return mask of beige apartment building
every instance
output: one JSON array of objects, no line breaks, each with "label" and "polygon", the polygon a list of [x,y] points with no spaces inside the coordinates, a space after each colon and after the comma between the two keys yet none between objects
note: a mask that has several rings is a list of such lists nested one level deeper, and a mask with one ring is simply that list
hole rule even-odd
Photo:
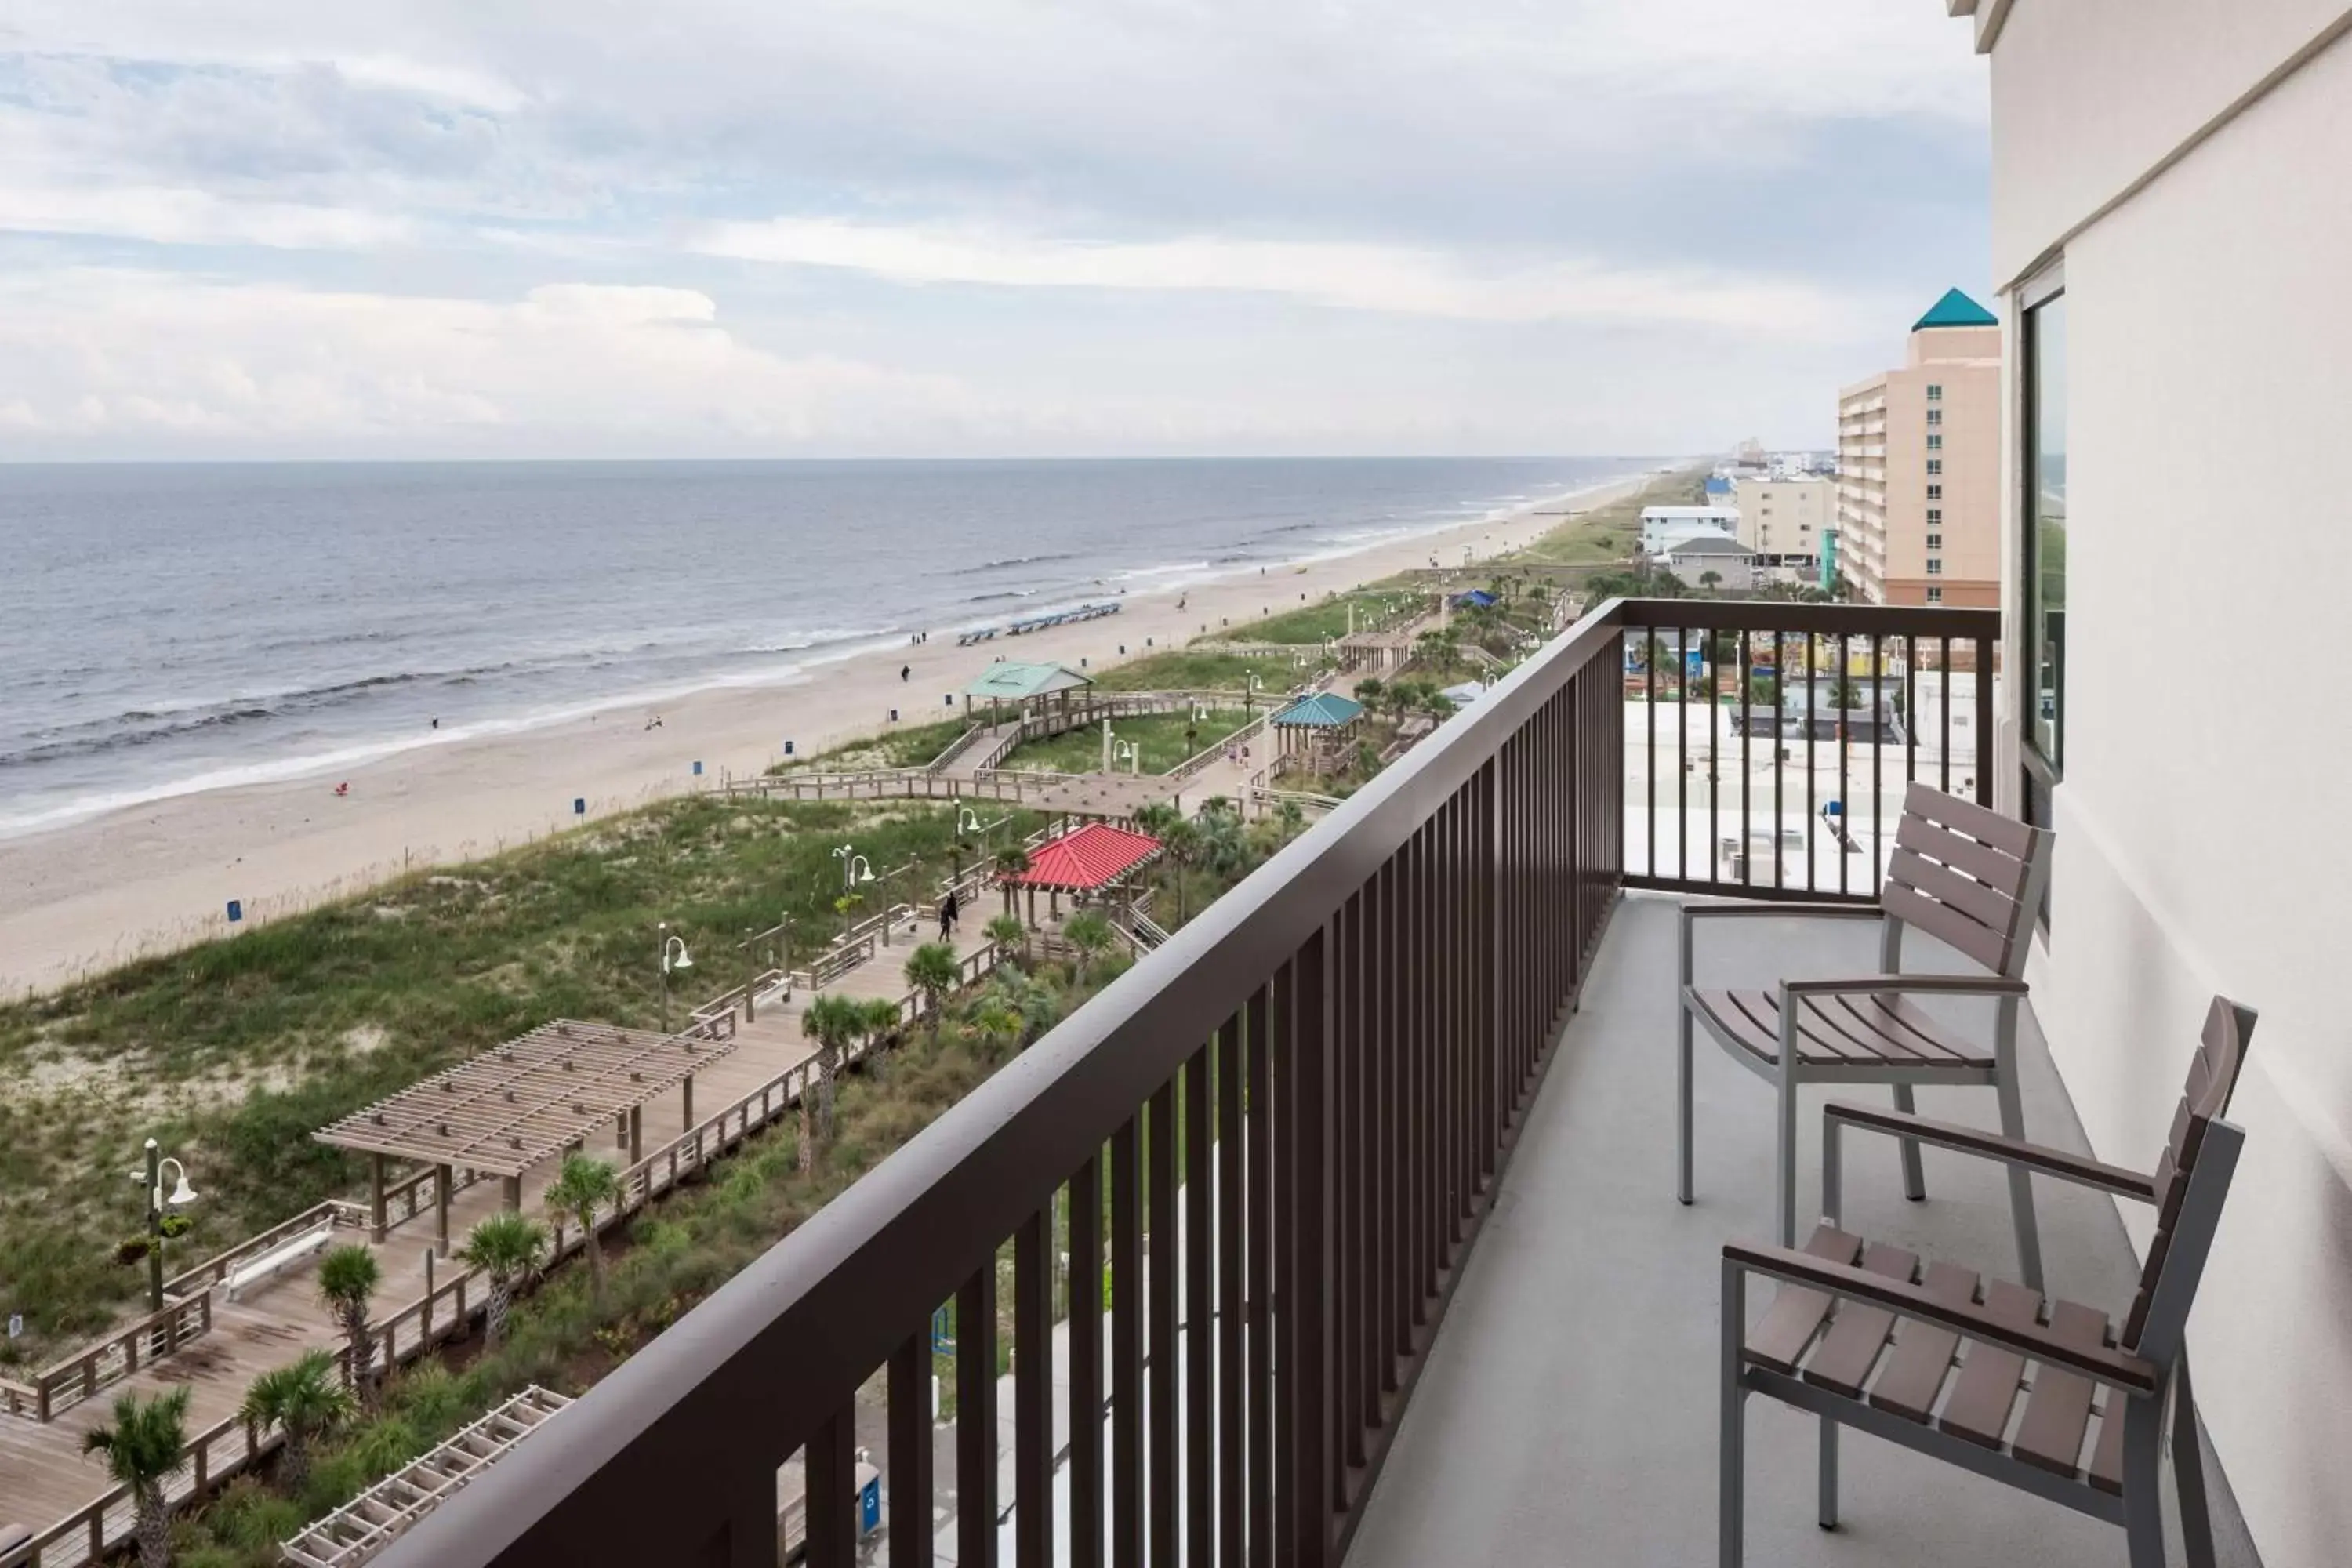
[{"label": "beige apartment building", "polygon": [[1832,481],[1822,479],[1775,479],[1740,478],[1736,484],[1738,542],[1761,554],[1818,556],[1825,534],[1835,523],[1835,497]]},{"label": "beige apartment building", "polygon": [[2001,329],[1996,317],[1955,288],[1914,325],[1905,364],[1843,390],[1840,400],[1836,560],[1840,570],[1864,603],[1996,607],[2000,604]]}]

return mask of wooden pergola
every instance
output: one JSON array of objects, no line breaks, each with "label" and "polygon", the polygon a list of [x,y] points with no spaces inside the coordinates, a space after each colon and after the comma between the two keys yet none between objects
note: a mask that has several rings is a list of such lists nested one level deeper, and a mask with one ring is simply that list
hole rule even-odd
[{"label": "wooden pergola", "polygon": [[349,1502],[282,1543],[284,1561],[308,1568],[357,1568],[375,1556],[572,1401],[534,1384],[397,1472],[384,1478]]},{"label": "wooden pergola", "polygon": [[372,1235],[380,1241],[385,1230],[385,1162],[395,1159],[434,1167],[437,1243],[446,1253],[453,1171],[461,1168],[504,1176],[506,1206],[520,1209],[522,1172],[551,1156],[578,1148],[603,1123],[612,1121],[634,1163],[642,1157],[642,1106],[674,1087],[682,1089],[683,1125],[692,1126],[694,1075],[733,1051],[733,1042],[565,1020],[549,1023],[341,1119],[312,1134],[318,1142],[370,1156]]}]

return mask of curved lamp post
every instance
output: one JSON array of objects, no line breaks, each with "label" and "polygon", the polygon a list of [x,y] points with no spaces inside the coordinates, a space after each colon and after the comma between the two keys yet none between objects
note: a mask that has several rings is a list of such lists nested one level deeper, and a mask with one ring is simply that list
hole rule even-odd
[{"label": "curved lamp post", "polygon": [[[163,1222],[166,1207],[182,1208],[199,1196],[188,1181],[184,1167],[177,1158],[161,1156],[159,1142],[152,1137],[144,1141],[145,1171],[132,1173],[133,1179],[143,1179],[147,1196],[146,1216],[149,1237],[149,1305],[151,1312],[163,1310]],[[167,1196],[163,1184],[163,1168],[169,1165],[175,1173],[175,1184]]]},{"label": "curved lamp post", "polygon": [[693,963],[682,937],[669,932],[666,922],[661,922],[656,929],[663,936],[659,960],[662,981],[662,1033],[670,1033],[670,978],[673,971],[685,972],[693,969]]}]

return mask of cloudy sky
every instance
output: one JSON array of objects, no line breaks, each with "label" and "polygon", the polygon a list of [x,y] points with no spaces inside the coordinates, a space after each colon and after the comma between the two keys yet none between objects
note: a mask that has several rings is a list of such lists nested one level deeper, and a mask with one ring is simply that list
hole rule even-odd
[{"label": "cloudy sky", "polygon": [[1985,82],[1964,28],[1927,0],[0,0],[0,458],[1208,453],[1664,453],[1716,449],[1751,433],[1776,444],[1828,445],[1836,386],[1890,362],[1910,321],[1949,284],[1979,289],[1985,263]]}]

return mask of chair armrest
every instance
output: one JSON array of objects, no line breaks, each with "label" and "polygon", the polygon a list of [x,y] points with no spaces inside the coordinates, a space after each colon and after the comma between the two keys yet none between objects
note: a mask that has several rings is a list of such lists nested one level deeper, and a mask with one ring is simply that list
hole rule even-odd
[{"label": "chair armrest", "polygon": [[1683,902],[1681,912],[1685,923],[1703,918],[1860,919],[1882,920],[1884,911],[1874,903],[1776,901],[1748,900],[1728,900],[1706,903]]},{"label": "chair armrest", "polygon": [[1938,1324],[1969,1338],[2000,1345],[2032,1358],[2139,1394],[2154,1394],[2162,1384],[2158,1367],[2138,1355],[2119,1349],[2060,1341],[2041,1324],[2021,1325],[1997,1320],[1975,1304],[1956,1304],[1932,1296],[1921,1287],[1796,1250],[1734,1242],[1724,1245],[1723,1258],[1742,1270],[1884,1308],[1910,1318]]},{"label": "chair armrest", "polygon": [[1884,973],[1862,977],[1790,980],[1780,985],[1785,996],[1871,994],[1948,994],[2022,998],[2030,994],[2026,982],[1995,975],[1916,973]]},{"label": "chair armrest", "polygon": [[1841,1122],[2018,1166],[2143,1202],[2153,1203],[2157,1197],[2152,1179],[2145,1174],[2061,1151],[1969,1127],[1881,1108],[1838,1101],[1824,1107],[1825,1126]]}]

